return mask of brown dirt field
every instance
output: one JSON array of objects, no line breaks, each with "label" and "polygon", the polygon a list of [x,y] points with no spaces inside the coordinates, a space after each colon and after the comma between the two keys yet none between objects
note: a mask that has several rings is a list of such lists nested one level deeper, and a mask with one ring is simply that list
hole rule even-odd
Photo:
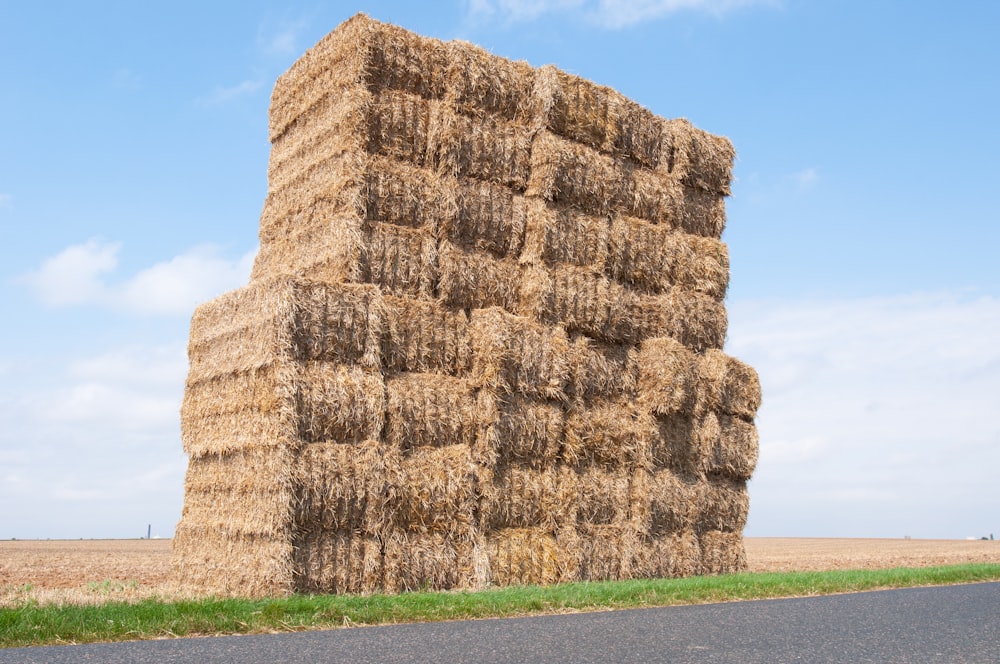
[{"label": "brown dirt field", "polygon": [[[11,606],[30,598],[43,603],[98,603],[111,600],[136,600],[148,597],[179,597],[191,595],[170,582],[170,558],[171,540],[46,540],[42,541],[0,541],[0,606]],[[846,539],[800,538],[746,538],[745,543],[750,571],[818,571],[842,569],[869,569],[930,566],[969,563],[1000,563],[1000,541],[964,540]]]}]

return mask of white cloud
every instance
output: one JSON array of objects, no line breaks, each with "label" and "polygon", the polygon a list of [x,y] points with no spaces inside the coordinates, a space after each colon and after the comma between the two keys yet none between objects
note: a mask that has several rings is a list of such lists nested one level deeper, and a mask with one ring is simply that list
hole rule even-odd
[{"label": "white cloud", "polygon": [[249,95],[254,93],[263,87],[264,83],[260,80],[246,80],[236,85],[225,87],[217,87],[209,94],[196,100],[198,104],[204,106],[220,106],[231,102],[243,96]]},{"label": "white cloud", "polygon": [[71,246],[43,262],[40,268],[22,276],[18,280],[33,290],[44,303],[54,306],[71,305],[98,305],[143,314],[188,315],[197,304],[247,282],[255,253],[249,252],[235,260],[219,256],[217,248],[209,246],[196,247],[167,261],[155,264],[122,281],[113,282],[108,279],[117,268],[120,244],[91,240],[83,244]]},{"label": "white cloud", "polygon": [[587,21],[608,29],[618,29],[661,18],[685,10],[711,14],[719,16],[743,7],[777,5],[779,0],[595,0],[499,0],[469,0],[469,14],[473,19],[498,18],[512,22],[517,22],[533,20],[544,14],[562,12],[576,12]]},{"label": "white cloud", "polygon": [[819,174],[817,169],[811,166],[792,175],[793,181],[797,184],[800,189],[804,189],[812,187],[819,180]]},{"label": "white cloud", "polygon": [[1000,393],[1000,350],[994,330],[1000,329],[1000,299],[949,292],[846,300],[806,302],[730,302],[730,352],[750,363],[760,374],[765,397],[757,419],[761,438],[760,464],[751,484],[752,509],[749,533],[762,535],[901,536],[959,537],[996,526],[994,516],[1000,509],[1000,492],[994,491],[993,471],[1000,463],[1000,422],[994,416],[996,396]]},{"label": "white cloud", "polygon": [[293,21],[281,20],[274,25],[268,24],[262,24],[258,30],[257,41],[258,48],[266,54],[274,56],[286,56],[299,54],[301,50],[300,42],[301,34],[309,25],[309,21],[305,19],[300,19]]},{"label": "white cloud", "polygon": [[4,193],[0,192],[0,211],[11,206],[13,200],[13,196],[8,193]]}]

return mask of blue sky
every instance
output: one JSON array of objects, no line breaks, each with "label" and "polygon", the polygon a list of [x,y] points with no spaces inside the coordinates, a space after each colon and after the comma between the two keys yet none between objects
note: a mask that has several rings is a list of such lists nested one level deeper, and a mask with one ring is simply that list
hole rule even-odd
[{"label": "blue sky", "polygon": [[619,90],[662,116],[688,118],[699,127],[731,138],[738,152],[726,240],[732,259],[727,351],[758,368],[764,388],[760,464],[752,482],[749,536],[967,537],[1000,533],[1000,348],[999,216],[997,210],[1000,98],[1000,6],[988,2],[745,0],[465,0],[433,3],[373,2],[0,3],[0,287],[6,313],[0,331],[0,538],[127,537],[152,533],[169,537],[180,516],[185,465],[178,433],[189,319],[195,304],[245,284],[257,245],[257,224],[267,185],[267,111],[272,84],[307,48],[358,10],[429,36],[472,41],[499,55],[562,68]]}]

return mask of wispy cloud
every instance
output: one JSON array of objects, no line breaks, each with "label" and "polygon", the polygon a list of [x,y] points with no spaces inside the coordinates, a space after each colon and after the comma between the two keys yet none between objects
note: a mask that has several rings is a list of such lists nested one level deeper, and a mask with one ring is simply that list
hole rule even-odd
[{"label": "wispy cloud", "polygon": [[819,173],[817,168],[811,167],[797,172],[792,175],[792,179],[800,189],[805,189],[810,188],[816,184],[819,179]]},{"label": "wispy cloud", "polygon": [[13,197],[10,193],[4,193],[0,192],[0,210],[8,208],[12,205]]},{"label": "wispy cloud", "polygon": [[[989,476],[1000,461],[1000,427],[993,416],[996,395],[1000,393],[1000,349],[995,342],[995,330],[1000,328],[1000,299],[945,292],[847,300],[804,302],[737,302],[729,305],[731,323],[729,352],[751,363],[760,373],[765,398],[757,420],[761,437],[760,464],[751,485],[752,500],[750,533],[762,535],[899,536],[963,537],[987,529],[1000,506],[1000,494],[982,492],[995,481]],[[943,510],[954,516],[938,520],[937,530],[926,530]]]},{"label": "wispy cloud", "polygon": [[302,33],[309,27],[309,21],[303,18],[293,20],[281,20],[274,22],[265,22],[258,27],[257,44],[258,49],[266,55],[275,56],[281,56],[298,55],[302,49],[301,41]]},{"label": "wispy cloud", "polygon": [[51,306],[92,305],[119,309],[141,314],[172,315],[188,315],[198,303],[245,283],[249,275],[255,252],[249,252],[234,260],[221,256],[217,248],[210,246],[196,247],[169,260],[158,263],[122,280],[111,280],[117,269],[121,245],[93,239],[83,244],[71,246],[43,262],[38,269],[21,276],[17,280],[31,289],[43,303]]},{"label": "wispy cloud", "polygon": [[202,106],[219,106],[227,104],[241,97],[253,94],[262,88],[264,84],[262,80],[247,80],[233,86],[223,87],[216,87],[211,93],[198,99],[197,103]]},{"label": "wispy cloud", "polygon": [[137,72],[127,67],[123,67],[116,70],[111,77],[111,83],[114,88],[124,90],[137,90],[141,89],[143,80],[141,75]]},{"label": "wispy cloud", "polygon": [[756,6],[776,6],[780,0],[540,0],[533,2],[529,0],[469,0],[469,15],[474,21],[488,18],[514,22],[530,21],[549,13],[572,13],[589,22],[608,29],[619,29],[645,22],[657,20],[682,11],[692,11],[720,16],[741,8]]}]

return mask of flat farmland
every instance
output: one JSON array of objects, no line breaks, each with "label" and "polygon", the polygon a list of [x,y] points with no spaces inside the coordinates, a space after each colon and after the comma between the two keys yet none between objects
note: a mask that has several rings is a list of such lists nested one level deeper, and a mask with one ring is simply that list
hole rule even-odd
[{"label": "flat farmland", "polygon": [[[170,580],[171,540],[19,540],[0,542],[0,606],[9,606],[33,598],[40,602],[99,603],[111,600],[136,600],[148,597],[177,598],[193,596],[191,591],[176,587]],[[966,540],[868,539],[778,538],[747,538],[745,542],[750,572],[820,571],[848,569],[886,569],[900,567],[923,567],[969,563],[1000,563],[1000,541]]]}]

